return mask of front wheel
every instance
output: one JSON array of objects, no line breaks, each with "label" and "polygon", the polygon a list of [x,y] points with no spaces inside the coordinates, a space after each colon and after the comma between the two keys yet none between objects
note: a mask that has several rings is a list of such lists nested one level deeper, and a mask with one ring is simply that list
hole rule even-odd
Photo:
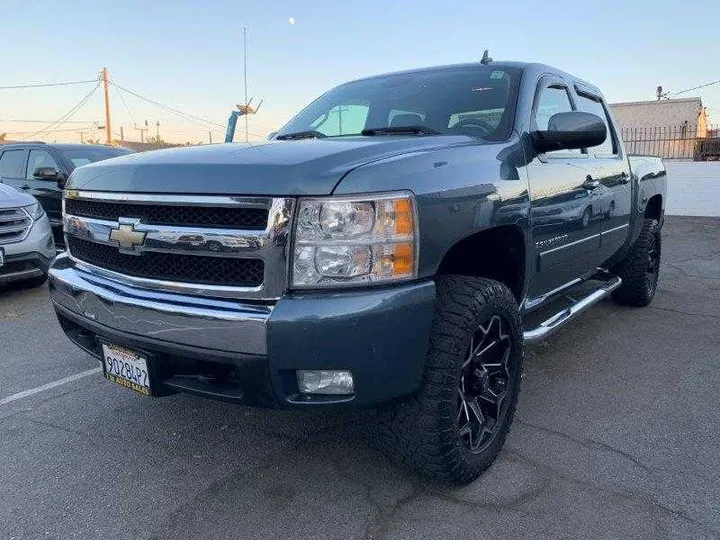
[{"label": "front wheel", "polygon": [[391,458],[424,474],[462,484],[472,482],[490,466],[502,448],[513,419],[518,397],[524,352],[521,321],[517,304],[510,290],[503,284],[489,279],[460,276],[441,276],[437,281],[437,300],[424,374],[423,386],[420,395],[381,410],[379,414],[378,441],[382,450]]}]

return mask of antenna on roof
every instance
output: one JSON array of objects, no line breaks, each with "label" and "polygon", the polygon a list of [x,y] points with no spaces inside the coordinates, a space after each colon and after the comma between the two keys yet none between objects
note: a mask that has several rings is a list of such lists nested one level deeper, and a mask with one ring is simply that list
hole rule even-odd
[{"label": "antenna on roof", "polygon": [[486,49],[483,54],[482,58],[479,62],[484,65],[488,65],[491,61],[492,63],[492,58],[489,57],[489,53],[488,49]]}]

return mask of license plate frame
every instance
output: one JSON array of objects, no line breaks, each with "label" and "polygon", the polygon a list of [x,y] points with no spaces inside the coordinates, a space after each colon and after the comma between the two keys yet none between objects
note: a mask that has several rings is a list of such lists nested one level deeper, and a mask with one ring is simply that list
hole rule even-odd
[{"label": "license plate frame", "polygon": [[103,375],[107,380],[145,396],[150,397],[154,395],[150,356],[144,352],[105,341],[100,341],[102,353],[102,363]]}]

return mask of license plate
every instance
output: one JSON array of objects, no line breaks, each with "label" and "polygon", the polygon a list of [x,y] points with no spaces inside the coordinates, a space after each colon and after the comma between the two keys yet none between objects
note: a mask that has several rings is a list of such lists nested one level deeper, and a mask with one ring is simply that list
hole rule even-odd
[{"label": "license plate", "polygon": [[130,389],[147,396],[152,396],[150,380],[150,374],[147,359],[142,357],[139,353],[116,345],[103,343],[102,345],[103,353],[103,370],[105,378],[122,386]]}]

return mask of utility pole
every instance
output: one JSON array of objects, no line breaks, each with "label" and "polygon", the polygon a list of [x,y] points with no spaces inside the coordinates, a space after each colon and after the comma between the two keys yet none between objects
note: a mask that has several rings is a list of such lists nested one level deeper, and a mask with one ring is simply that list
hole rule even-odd
[{"label": "utility pole", "polygon": [[121,141],[124,141],[124,133],[123,126],[120,126],[120,137]]},{"label": "utility pole", "polygon": [[139,131],[140,131],[141,141],[141,143],[144,143],[144,133],[149,130],[147,120],[145,120],[145,127],[137,127],[137,125],[135,125],[135,129]]},{"label": "utility pole", "polygon": [[212,144],[212,132],[209,132],[209,144]]},{"label": "utility pole", "polygon": [[[247,27],[243,26],[243,34],[244,56],[244,92],[245,96],[244,105],[247,106],[248,104],[248,97],[247,74],[247,33],[246,28]],[[249,141],[248,128],[248,118],[246,113],[245,116],[245,141],[248,142]]]},{"label": "utility pole", "polygon": [[105,124],[106,138],[106,144],[110,145],[112,144],[110,108],[109,93],[109,77],[107,68],[103,66],[101,73],[101,78],[103,83],[104,91],[105,114],[106,120]]},{"label": "utility pole", "polygon": [[160,122],[158,121],[156,121],[156,142],[158,142],[159,144],[160,138],[159,132]]}]

